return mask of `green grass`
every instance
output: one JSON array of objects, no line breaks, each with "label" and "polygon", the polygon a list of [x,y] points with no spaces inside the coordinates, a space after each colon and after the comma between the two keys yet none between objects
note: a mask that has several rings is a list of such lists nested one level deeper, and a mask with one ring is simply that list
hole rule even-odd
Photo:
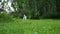
[{"label": "green grass", "polygon": [[19,19],[15,19],[12,21],[8,20],[6,21],[2,20],[4,21],[0,21],[0,34],[60,34],[60,20],[48,19],[35,20],[25,20]]}]

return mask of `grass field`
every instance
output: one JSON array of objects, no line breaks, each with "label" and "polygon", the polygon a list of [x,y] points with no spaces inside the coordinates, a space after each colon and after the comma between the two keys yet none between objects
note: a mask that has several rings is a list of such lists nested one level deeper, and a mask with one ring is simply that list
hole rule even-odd
[{"label": "grass field", "polygon": [[60,34],[60,20],[52,19],[47,19],[35,20],[25,20],[19,19],[15,19],[11,21],[10,20],[4,21],[6,20],[0,20],[0,34]]}]

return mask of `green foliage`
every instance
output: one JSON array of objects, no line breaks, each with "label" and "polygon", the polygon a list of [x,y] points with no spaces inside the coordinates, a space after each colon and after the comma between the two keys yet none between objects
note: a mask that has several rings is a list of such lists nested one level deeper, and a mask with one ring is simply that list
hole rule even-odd
[{"label": "green foliage", "polygon": [[3,21],[5,22],[12,21],[12,16],[8,14],[4,13],[3,13],[1,14],[0,15],[0,22]]},{"label": "green foliage", "polygon": [[[13,0],[12,7],[14,7],[14,8],[16,12],[14,13],[16,14],[12,14],[16,17],[20,17],[18,18],[23,17],[20,15],[26,14],[27,14],[27,16],[30,20],[32,18],[33,19],[46,18],[51,18],[55,16],[56,16],[60,17],[57,15],[60,15],[60,14],[56,14],[56,13],[60,13],[60,12],[56,11],[56,0]],[[16,10],[16,9],[17,9],[18,10]],[[24,14],[22,14],[22,13],[23,13]],[[52,14],[51,15],[51,13],[52,13]]]}]

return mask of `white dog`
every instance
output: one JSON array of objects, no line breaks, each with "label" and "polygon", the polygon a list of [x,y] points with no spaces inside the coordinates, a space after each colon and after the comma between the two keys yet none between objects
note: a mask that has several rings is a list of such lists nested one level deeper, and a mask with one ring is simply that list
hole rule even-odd
[{"label": "white dog", "polygon": [[27,17],[24,13],[23,20],[26,20],[27,18]]}]

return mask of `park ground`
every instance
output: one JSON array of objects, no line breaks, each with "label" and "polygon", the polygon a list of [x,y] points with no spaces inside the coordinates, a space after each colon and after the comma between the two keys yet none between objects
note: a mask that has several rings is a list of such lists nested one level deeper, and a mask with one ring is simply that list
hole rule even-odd
[{"label": "park ground", "polygon": [[58,19],[46,19],[34,20],[28,20],[30,19],[26,20],[18,19],[15,19],[11,20],[0,20],[0,34],[60,34],[60,20]]}]

